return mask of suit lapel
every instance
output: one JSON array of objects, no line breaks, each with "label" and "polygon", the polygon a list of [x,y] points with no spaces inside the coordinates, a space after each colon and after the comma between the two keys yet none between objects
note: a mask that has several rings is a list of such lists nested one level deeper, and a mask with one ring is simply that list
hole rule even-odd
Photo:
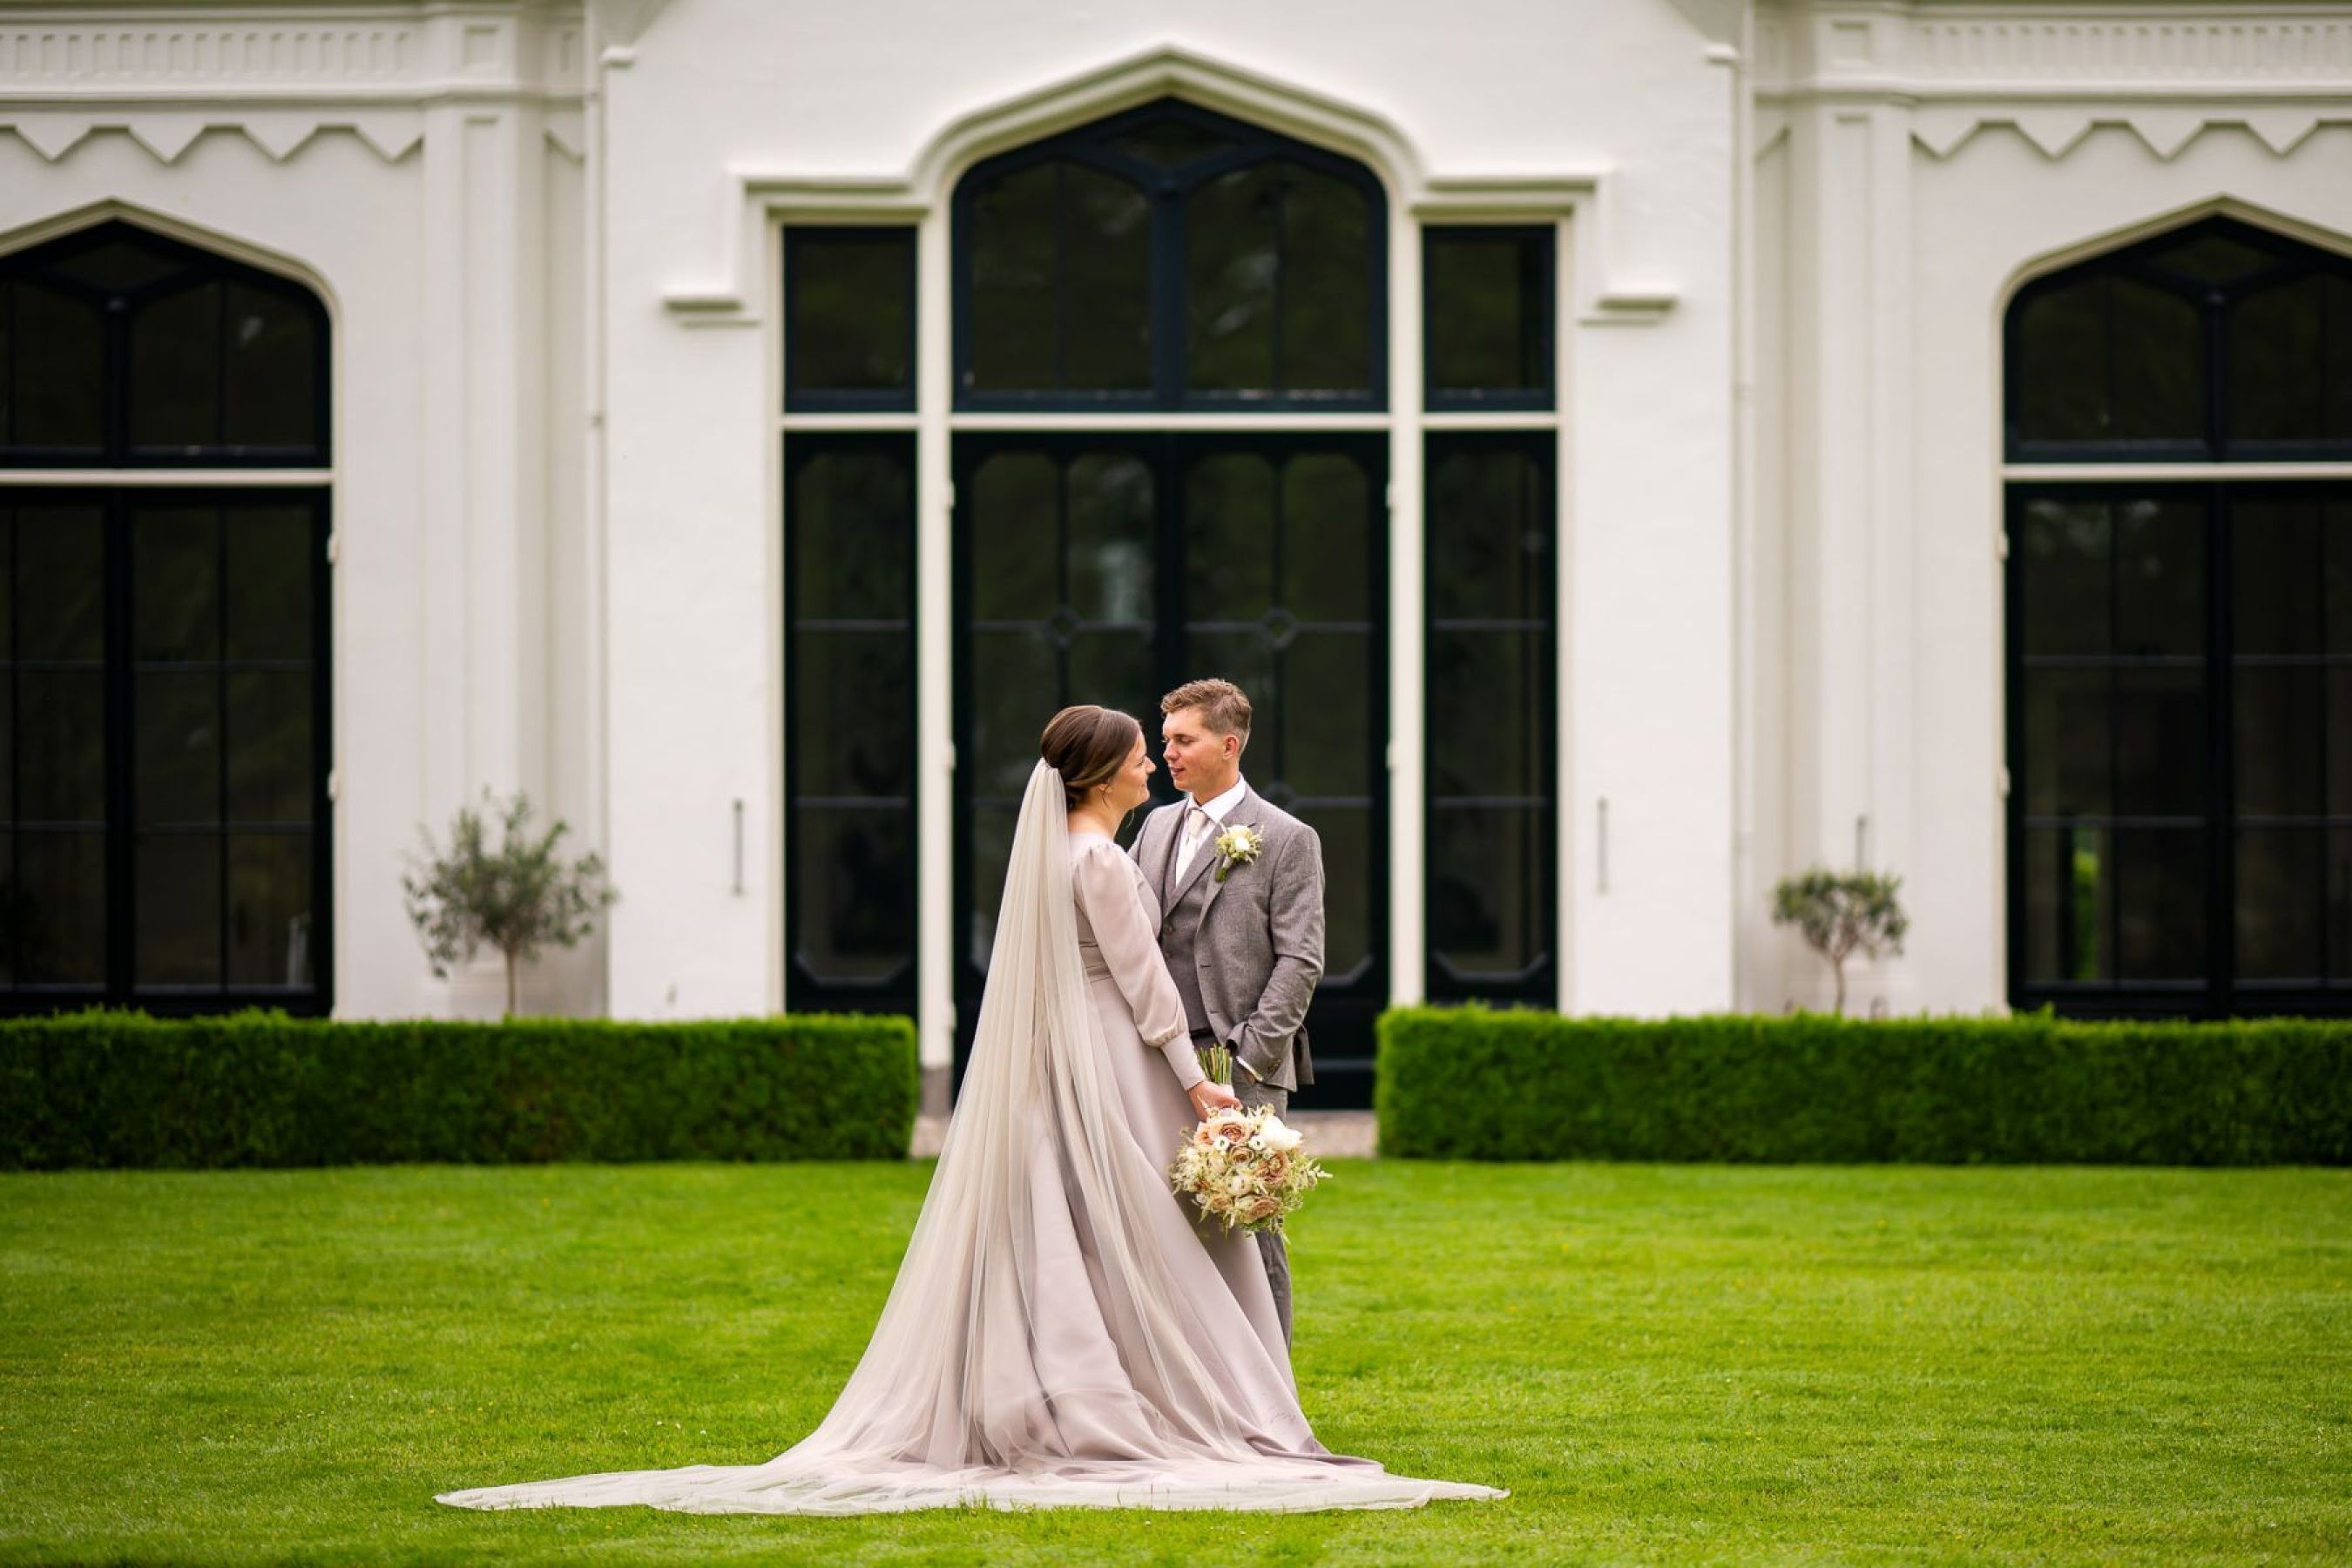
[{"label": "suit lapel", "polygon": [[[1254,791],[1245,786],[1244,794],[1223,823],[1217,825],[1217,832],[1231,826],[1255,826],[1256,799]],[[1222,881],[1212,880],[1204,894],[1200,919],[1203,922],[1225,884]],[[1202,845],[1191,869],[1196,877],[1204,864],[1213,860],[1213,835],[1211,841]],[[1187,877],[1188,887],[1192,879]]]},{"label": "suit lapel", "polygon": [[1179,808],[1172,811],[1164,809],[1156,816],[1171,819],[1171,825],[1163,835],[1164,841],[1160,850],[1155,881],[1162,915],[1172,907],[1175,891],[1171,886],[1175,851],[1180,841],[1182,815],[1180,803]]},{"label": "suit lapel", "polygon": [[[1171,895],[1163,904],[1163,908],[1172,910],[1175,901],[1184,896],[1213,858],[1213,844],[1215,833],[1222,829],[1213,821],[1212,830],[1199,847],[1181,878],[1172,884]],[[1176,825],[1171,835],[1170,864],[1171,868],[1181,847],[1185,813],[1179,810]]]}]

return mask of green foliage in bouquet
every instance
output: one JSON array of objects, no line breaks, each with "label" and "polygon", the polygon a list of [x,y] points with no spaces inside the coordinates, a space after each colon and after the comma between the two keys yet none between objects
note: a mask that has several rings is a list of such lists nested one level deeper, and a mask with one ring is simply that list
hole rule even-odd
[{"label": "green foliage in bouquet", "polygon": [[906,1017],[810,1016],[661,1024],[580,1020],[338,1022],[261,1012],[167,1020],[126,1011],[0,1021],[0,1168],[300,1166],[406,1163],[522,1163],[561,1161],[903,1159],[919,1100],[915,1028]]},{"label": "green foliage in bouquet", "polygon": [[[500,804],[485,789],[480,812],[462,806],[453,820],[446,853],[420,826],[425,855],[402,878],[409,912],[436,977],[443,977],[488,944],[504,959],[507,1014],[516,1012],[519,967],[550,943],[568,949],[593,931],[593,918],[619,896],[604,883],[603,863],[593,852],[567,864],[558,851],[569,826],[559,819],[542,834],[531,830],[534,808],[525,794]],[[500,829],[498,843],[489,842],[492,818]]]},{"label": "green foliage in bouquet", "polygon": [[1472,1008],[1396,1008],[1381,1018],[1375,1088],[1382,1155],[1512,1160],[1589,1159],[1794,1163],[2073,1163],[2220,1165],[2352,1164],[2352,1021],[2307,1019],[2084,1022],[2036,1014],[2007,1017],[1923,1017],[1866,1022],[1824,1015],[1717,1016],[1642,1020]]},{"label": "green foliage in bouquet", "polygon": [[1843,1014],[1846,992],[1844,964],[1856,950],[1874,960],[1885,952],[1898,952],[1909,921],[1897,899],[1901,879],[1864,871],[1839,873],[1817,865],[1800,875],[1783,879],[1774,887],[1772,923],[1797,925],[1805,942],[1831,965],[1835,984],[1834,1011]]}]

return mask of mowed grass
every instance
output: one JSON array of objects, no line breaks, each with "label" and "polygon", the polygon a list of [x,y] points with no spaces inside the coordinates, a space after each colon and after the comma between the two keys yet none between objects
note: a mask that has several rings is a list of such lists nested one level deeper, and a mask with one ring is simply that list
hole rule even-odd
[{"label": "mowed grass", "polygon": [[930,1173],[927,1165],[652,1166],[11,1175],[0,1179],[0,1561],[210,1563],[2338,1563],[2352,1555],[2352,1172],[1529,1166],[1341,1163],[1296,1230],[1304,1400],[1325,1442],[1407,1472],[1507,1485],[1510,1500],[1404,1512],[1297,1516],[953,1512],[843,1520],[685,1517],[640,1510],[475,1513],[434,1504],[436,1490],[612,1468],[760,1461],[818,1420],[864,1344]]}]

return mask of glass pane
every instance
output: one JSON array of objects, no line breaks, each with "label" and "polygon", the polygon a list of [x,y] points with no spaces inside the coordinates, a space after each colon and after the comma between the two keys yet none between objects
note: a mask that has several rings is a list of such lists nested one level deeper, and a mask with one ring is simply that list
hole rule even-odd
[{"label": "glass pane", "polygon": [[1372,910],[1385,904],[1384,858],[1374,852],[1370,811],[1364,807],[1317,805],[1295,813],[1315,829],[1320,839],[1326,871],[1326,985],[1341,980],[1371,958]]},{"label": "glass pane", "polygon": [[982,807],[974,809],[971,821],[971,904],[968,912],[966,962],[972,969],[984,969],[988,964],[1003,895],[1017,809]]},{"label": "glass pane", "polygon": [[2027,670],[2024,679],[2026,714],[2026,811],[2032,816],[2101,816],[2111,810],[2110,771],[2111,670],[2080,668]]},{"label": "glass pane", "polygon": [[[1155,658],[1151,632],[1148,630],[1080,633],[1071,638],[1068,653],[1069,682],[1065,700],[1068,703],[1095,703],[1134,716],[1156,752],[1159,718]],[[1033,728],[1041,732],[1053,710],[1045,710],[1034,714]]]},{"label": "glass pane", "polygon": [[2330,440],[2352,437],[2352,278],[2331,274],[2325,289],[2324,402],[2321,421],[2322,433]]},{"label": "glass pane", "polygon": [[1124,181],[1076,163],[1064,165],[1063,343],[1065,386],[1093,390],[1148,390],[1152,384],[1150,320],[1150,209],[1145,195]]},{"label": "glass pane", "polygon": [[216,282],[201,285],[150,304],[131,318],[129,403],[131,440],[134,447],[154,450],[197,450],[221,442],[223,285]]},{"label": "glass pane", "polygon": [[[16,951],[19,927],[20,892],[16,878],[13,837],[5,833],[0,833],[0,986],[12,985],[16,982]],[[0,737],[5,737],[5,728],[0,728]]]},{"label": "glass pane", "polygon": [[1260,630],[1228,631],[1202,630],[1195,624],[1188,624],[1181,662],[1187,679],[1221,678],[1238,685],[1250,697],[1254,710],[1254,732],[1250,751],[1244,755],[1244,773],[1261,791],[1281,775],[1274,771],[1272,750],[1258,745],[1258,729],[1265,721],[1255,717],[1277,710],[1283,700],[1276,677],[1276,656]]},{"label": "glass pane", "polygon": [[127,237],[111,237],[73,254],[47,261],[46,270],[97,289],[118,292],[133,290],[164,278],[185,265],[178,257]]},{"label": "glass pane", "polygon": [[1192,390],[1268,393],[1276,387],[1276,310],[1285,164],[1268,163],[1226,173],[1194,192],[1186,208],[1188,331],[1187,380]]},{"label": "glass pane", "polygon": [[14,444],[21,447],[95,452],[104,448],[104,334],[98,307],[21,279],[14,283]]},{"label": "glass pane", "polygon": [[[0,500],[0,664],[5,664],[14,656],[16,622],[15,542],[16,531],[15,510]],[[5,361],[0,359],[0,387],[5,387]]]},{"label": "glass pane", "polygon": [[1303,635],[1282,655],[1278,688],[1265,692],[1247,685],[1255,714],[1253,750],[1265,750],[1258,737],[1276,730],[1283,742],[1278,758],[1282,779],[1302,797],[1360,796],[1371,793],[1370,757],[1375,723],[1370,638],[1366,634],[1321,632]]},{"label": "glass pane", "polygon": [[1433,394],[1544,391],[1550,386],[1546,312],[1550,247],[1543,237],[1499,231],[1430,230],[1425,247],[1427,316],[1425,333],[1429,386]]},{"label": "glass pane", "polygon": [[789,235],[790,282],[793,315],[790,330],[790,383],[796,391],[877,392],[911,389],[913,230],[885,234],[796,229]]},{"label": "glass pane", "polygon": [[969,689],[972,719],[972,787],[975,794],[1017,801],[1038,756],[1038,739],[1046,722],[1062,703],[1059,670],[1053,648],[1038,632],[974,632],[971,637]]},{"label": "glass pane", "polygon": [[911,481],[903,445],[828,450],[798,466],[785,524],[790,531],[793,609],[796,616],[814,619],[880,619],[903,621],[910,617]]},{"label": "glass pane", "polygon": [[2327,857],[2326,877],[2326,975],[2336,981],[2352,980],[2352,828],[2334,828],[2326,834]]},{"label": "glass pane", "polygon": [[2151,258],[2159,265],[2203,282],[2225,285],[2246,274],[2273,264],[2273,258],[2223,231],[2208,228]]},{"label": "glass pane", "polygon": [[220,543],[218,513],[212,508],[152,507],[134,510],[131,521],[134,656],[140,660],[211,660],[220,657],[220,613],[218,571]]},{"label": "glass pane", "polygon": [[2352,817],[2352,666],[2337,665],[2326,669],[2327,705],[2326,719],[2326,770],[2327,795],[2325,809],[2332,815]]},{"label": "glass pane", "polygon": [[135,846],[136,912],[132,984],[146,986],[218,984],[222,974],[222,846],[215,835],[140,835]]},{"label": "glass pane", "polygon": [[1429,516],[1429,615],[1434,619],[1539,619],[1548,613],[1553,568],[1549,550],[1549,510],[1540,467],[1523,450],[1433,444]]},{"label": "glass pane", "polygon": [[1173,170],[1229,149],[1234,144],[1223,137],[1187,120],[1173,118],[1155,121],[1108,139],[1106,146],[1163,170]]},{"label": "glass pane", "polygon": [[2315,813],[2323,809],[2326,795],[2325,670],[2316,666],[2240,666],[2233,674],[2236,808],[2244,816]]},{"label": "glass pane", "polygon": [[2116,860],[2115,897],[2117,918],[2117,974],[2124,980],[2190,980],[2205,974],[2206,917],[2205,856],[2203,828],[2182,829],[2118,829],[2112,834]]},{"label": "glass pane", "polygon": [[2265,501],[2233,498],[2227,506],[2232,558],[2236,652],[2242,655],[2311,655],[2324,651],[2323,592],[2328,577],[2323,569],[2321,515],[2318,506],[2302,500]]},{"label": "glass pane", "polygon": [[2232,437],[2254,439],[2313,438],[2324,434],[2326,342],[2323,326],[2325,279],[2313,275],[2272,286],[2237,303],[2230,317],[2231,381],[2230,432]]},{"label": "glass pane", "polygon": [[235,822],[310,824],[313,817],[314,734],[311,715],[311,675],[306,670],[236,671],[226,678],[227,817]]},{"label": "glass pane", "polygon": [[[1549,878],[1548,810],[1540,808],[1437,810],[1429,817],[1429,939],[1432,950],[1459,970],[1507,974],[1523,971],[1549,953],[1552,910]],[[1451,984],[1434,965],[1429,980],[1433,992]]]},{"label": "glass pane", "polygon": [[313,623],[312,582],[316,549],[314,514],[307,506],[234,508],[226,512],[227,555],[226,657],[235,659],[308,659],[312,657]]},{"label": "glass pane", "polygon": [[[7,824],[13,821],[16,813],[15,784],[17,742],[16,724],[15,682],[4,663],[0,663],[0,842],[5,842]],[[0,900],[0,920],[5,920],[5,900]],[[5,948],[5,931],[0,931],[0,948]]]},{"label": "glass pane", "polygon": [[982,620],[1041,619],[1060,605],[1064,561],[1057,522],[1058,467],[1052,458],[1034,452],[1002,452],[988,457],[973,474],[971,534],[974,616]]},{"label": "glass pane", "polygon": [[2021,592],[2023,651],[2028,655],[2106,654],[2111,648],[2110,609],[2111,602],[2109,507],[2103,502],[2036,500],[2027,506],[2021,540],[2012,542],[2022,553]]},{"label": "glass pane", "polygon": [[1433,628],[1429,634],[1430,691],[1435,696],[1429,708],[1429,788],[1433,795],[1520,795],[1543,794],[1551,767],[1543,752],[1549,727],[1544,707],[1551,637],[1546,631],[1470,631]]},{"label": "glass pane", "polygon": [[2111,279],[2111,421],[2105,434],[2120,439],[2198,438],[2203,436],[2204,402],[2201,391],[2204,362],[2198,310],[2181,297],[2128,279]]},{"label": "glass pane", "polygon": [[309,303],[280,292],[234,282],[226,284],[225,440],[229,446],[298,451],[322,446],[319,407],[317,320]]},{"label": "glass pane", "polygon": [[233,986],[307,987],[312,984],[312,872],[310,837],[305,833],[232,836],[228,847],[228,982]]},{"label": "glass pane", "polygon": [[104,551],[103,513],[96,507],[21,506],[16,509],[15,608],[17,626],[17,658],[27,660],[98,660],[104,658],[103,573]]},{"label": "glass pane", "polygon": [[[1068,536],[1068,607],[1087,621],[1149,624],[1154,619],[1154,475],[1139,458],[1126,453],[1088,453],[1073,459],[1066,471]],[[1032,541],[1033,550],[1046,542]]]},{"label": "glass pane", "polygon": [[971,202],[968,240],[971,282],[966,327],[970,346],[966,384],[980,391],[1047,389],[1055,385],[1055,238],[1059,164],[1047,163],[1000,177],[981,189]]},{"label": "glass pane", "polygon": [[1276,469],[1271,460],[1258,454],[1226,452],[1202,457],[1186,469],[1184,490],[1188,613],[1198,622],[1231,622],[1259,617],[1274,607],[1276,589]]},{"label": "glass pane", "polygon": [[2118,503],[2115,509],[2116,652],[2127,655],[2194,655],[2205,652],[2205,508],[2201,502],[2137,500]]},{"label": "glass pane", "polygon": [[2324,835],[2317,829],[2241,830],[2237,838],[2235,926],[2238,974],[2244,979],[2314,979],[2322,975],[2322,918],[2324,897]]},{"label": "glass pane", "polygon": [[194,671],[143,670],[135,675],[134,703],[136,741],[133,772],[137,820],[142,826],[215,823],[221,816],[221,678],[213,668]]},{"label": "glass pane", "polygon": [[96,672],[30,670],[16,670],[18,812],[20,821],[102,823],[105,817],[106,767],[101,675]]},{"label": "glass pane", "polygon": [[1280,385],[1287,392],[1369,393],[1372,385],[1370,230],[1374,212],[1364,193],[1352,184],[1305,168],[1285,165],[1287,188],[1285,194],[1280,308]]},{"label": "glass pane", "polygon": [[912,790],[912,639],[906,631],[803,631],[793,638],[791,701],[798,775],[790,785],[798,796],[908,795]]},{"label": "glass pane", "polygon": [[2105,829],[2086,827],[2029,829],[2026,836],[2027,978],[2032,982],[2094,982],[2112,978],[2108,947],[2113,885]]},{"label": "glass pane", "polygon": [[2032,441],[2091,441],[2107,435],[2106,317],[2106,279],[2094,277],[2039,290],[2017,305],[2014,348],[2017,404],[2012,411],[2019,437]]},{"label": "glass pane", "polygon": [[23,984],[102,984],[105,979],[105,839],[102,832],[19,833],[14,843],[18,893],[9,911],[16,922],[16,979]]},{"label": "glass pane", "polygon": [[2115,672],[2116,711],[2115,811],[2127,815],[2197,814],[2204,809],[2208,742],[2203,669],[2200,668],[2124,668]]},{"label": "glass pane", "polygon": [[909,895],[912,880],[910,813],[902,808],[811,808],[803,809],[799,821],[799,863],[791,880],[796,904],[793,924],[796,961],[822,981],[869,981],[881,979],[911,964],[916,916]]},{"label": "glass pane", "polygon": [[1281,499],[1284,535],[1282,542],[1282,590],[1286,608],[1303,623],[1368,622],[1377,616],[1371,598],[1371,570],[1375,552],[1369,477],[1355,457],[1336,453],[1300,452],[1283,465]]}]

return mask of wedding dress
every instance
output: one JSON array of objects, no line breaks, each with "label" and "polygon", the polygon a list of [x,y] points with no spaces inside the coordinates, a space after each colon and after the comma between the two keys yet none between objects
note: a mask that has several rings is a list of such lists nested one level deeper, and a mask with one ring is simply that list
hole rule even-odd
[{"label": "wedding dress", "polygon": [[1409,1507],[1437,1500],[1504,1497],[1486,1486],[1402,1478],[1318,1445],[1301,1412],[1266,1279],[1250,1236],[1203,1234],[1170,1190],[1163,1169],[1192,1119],[1181,1079],[1198,1078],[1180,1003],[1156,944],[1158,915],[1143,877],[1108,838],[1068,833],[1060,774],[1040,763],[1023,801],[973,1050],[939,1163],[898,1274],[865,1353],[829,1414],[810,1436],[766,1463],[593,1475],[441,1493],[440,1502],[476,1509],[641,1505],[698,1513],[853,1514],[962,1505],[1274,1510]]}]

